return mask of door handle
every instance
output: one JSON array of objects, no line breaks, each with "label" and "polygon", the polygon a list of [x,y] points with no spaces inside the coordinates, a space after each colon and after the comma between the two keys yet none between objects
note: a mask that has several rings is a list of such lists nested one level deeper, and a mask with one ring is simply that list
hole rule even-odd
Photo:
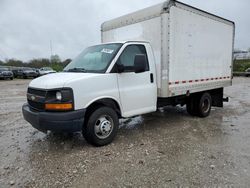
[{"label": "door handle", "polygon": [[150,75],[150,79],[151,83],[154,83],[154,76],[152,72]]}]

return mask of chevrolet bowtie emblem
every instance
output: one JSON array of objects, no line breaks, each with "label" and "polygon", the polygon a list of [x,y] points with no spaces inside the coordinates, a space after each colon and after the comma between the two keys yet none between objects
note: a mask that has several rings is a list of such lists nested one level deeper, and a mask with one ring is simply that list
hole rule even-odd
[{"label": "chevrolet bowtie emblem", "polygon": [[37,98],[36,97],[32,95],[31,98],[32,102],[33,101]]}]

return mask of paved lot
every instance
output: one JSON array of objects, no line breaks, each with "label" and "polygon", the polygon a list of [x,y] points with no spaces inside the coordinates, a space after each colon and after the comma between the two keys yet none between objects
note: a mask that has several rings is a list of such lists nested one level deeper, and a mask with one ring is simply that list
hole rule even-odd
[{"label": "paved lot", "polygon": [[35,130],[22,118],[21,107],[26,100],[25,94],[29,80],[0,81],[0,187],[140,187],[174,187],[178,186],[189,187],[226,187],[230,186],[237,187],[249,187],[250,181],[250,79],[244,78],[235,78],[233,87],[227,88],[225,94],[231,98],[230,103],[225,104],[225,109],[213,108],[210,118],[202,119],[191,117],[185,112],[185,108],[166,108],[164,112],[160,112],[123,121],[117,138],[111,145],[100,148],[96,148],[86,143],[80,134],[70,135],[46,135]]}]

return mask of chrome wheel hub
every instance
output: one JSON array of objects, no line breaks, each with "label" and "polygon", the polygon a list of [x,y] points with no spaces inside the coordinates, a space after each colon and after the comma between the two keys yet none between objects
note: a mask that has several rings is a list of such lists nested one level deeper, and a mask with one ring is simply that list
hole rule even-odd
[{"label": "chrome wheel hub", "polygon": [[105,121],[101,123],[100,127],[101,133],[105,134],[109,132],[111,129],[111,123],[109,121]]},{"label": "chrome wheel hub", "polygon": [[105,139],[112,133],[113,127],[113,121],[111,117],[107,116],[102,116],[99,118],[98,119],[95,124],[95,133],[97,137],[101,139]]}]

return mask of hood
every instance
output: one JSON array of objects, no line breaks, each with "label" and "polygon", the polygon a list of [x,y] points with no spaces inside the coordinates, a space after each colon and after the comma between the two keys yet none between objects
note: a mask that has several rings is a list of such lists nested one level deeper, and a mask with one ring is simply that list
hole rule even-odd
[{"label": "hood", "polygon": [[29,87],[41,89],[50,89],[63,88],[66,83],[68,84],[69,82],[74,81],[79,79],[83,79],[98,76],[98,74],[90,73],[57,73],[53,74],[49,74],[35,79],[30,82]]},{"label": "hood", "polygon": [[33,70],[24,70],[25,73],[32,73],[36,71]]},{"label": "hood", "polygon": [[47,72],[45,73],[49,72],[48,73],[52,72],[56,72],[52,70],[43,70],[39,72]]},{"label": "hood", "polygon": [[8,70],[4,71],[0,71],[0,73],[3,73],[8,74],[6,73],[10,74],[11,73],[12,75],[12,71],[6,71]]}]

